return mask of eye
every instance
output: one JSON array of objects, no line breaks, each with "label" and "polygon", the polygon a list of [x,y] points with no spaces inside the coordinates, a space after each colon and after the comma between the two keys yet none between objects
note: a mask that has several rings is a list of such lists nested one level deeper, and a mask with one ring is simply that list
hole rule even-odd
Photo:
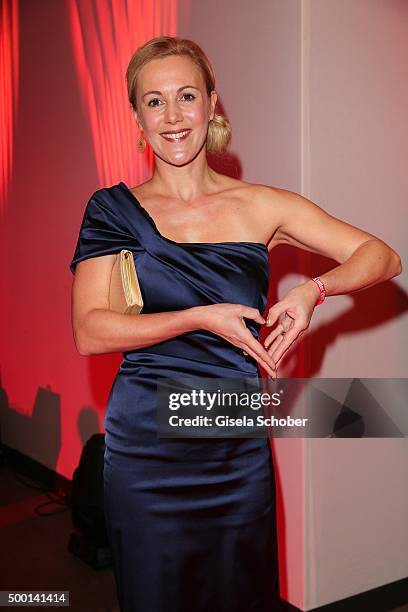
[{"label": "eye", "polygon": [[156,104],[151,104],[154,102],[159,102],[161,101],[157,98],[153,98],[155,99],[151,99],[148,103],[148,106],[154,107],[155,106],[159,106]]},{"label": "eye", "polygon": [[[197,98],[194,94],[186,92],[182,94],[182,99],[185,99],[185,101],[191,102]],[[152,98],[154,99],[150,99],[147,105],[151,107],[157,107],[162,104],[161,100],[158,98]]]}]

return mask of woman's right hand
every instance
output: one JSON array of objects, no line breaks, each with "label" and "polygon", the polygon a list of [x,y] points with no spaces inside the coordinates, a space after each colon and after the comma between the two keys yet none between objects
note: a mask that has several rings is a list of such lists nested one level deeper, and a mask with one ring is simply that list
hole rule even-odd
[{"label": "woman's right hand", "polygon": [[259,323],[264,324],[265,320],[257,309],[240,304],[228,303],[220,303],[197,307],[199,312],[198,316],[198,320],[200,328],[215,333],[232,344],[238,347],[251,356],[261,365],[272,378],[276,378],[276,364],[260,342],[255,338],[245,324],[244,318],[252,319]]}]

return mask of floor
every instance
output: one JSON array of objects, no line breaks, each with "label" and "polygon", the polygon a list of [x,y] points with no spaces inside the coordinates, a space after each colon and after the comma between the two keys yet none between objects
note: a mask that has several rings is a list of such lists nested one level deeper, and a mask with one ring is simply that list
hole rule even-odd
[{"label": "floor", "polygon": [[[9,466],[5,465],[0,468],[0,590],[70,591],[70,610],[81,612],[119,612],[116,595],[114,577],[111,568],[95,570],[68,551],[68,543],[70,535],[73,531],[70,509],[59,501],[57,495],[44,492],[37,483],[31,481],[26,477],[22,477]],[[27,607],[18,606],[11,609],[15,610],[27,610]]]}]

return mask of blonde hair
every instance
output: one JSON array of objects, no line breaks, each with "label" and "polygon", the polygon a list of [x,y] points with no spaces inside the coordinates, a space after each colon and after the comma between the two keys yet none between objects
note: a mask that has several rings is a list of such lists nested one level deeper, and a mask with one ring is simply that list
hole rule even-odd
[{"label": "blonde hair", "polygon": [[[179,37],[161,36],[148,41],[136,50],[129,63],[126,73],[128,96],[131,106],[136,112],[136,105],[137,95],[136,90],[138,74],[143,66],[153,59],[158,59],[173,55],[189,56],[200,71],[204,80],[208,97],[215,88],[215,74],[207,57],[201,48],[193,41]],[[220,153],[226,149],[231,139],[231,127],[225,116],[220,113],[215,112],[213,119],[209,121],[206,146],[208,152]]]}]

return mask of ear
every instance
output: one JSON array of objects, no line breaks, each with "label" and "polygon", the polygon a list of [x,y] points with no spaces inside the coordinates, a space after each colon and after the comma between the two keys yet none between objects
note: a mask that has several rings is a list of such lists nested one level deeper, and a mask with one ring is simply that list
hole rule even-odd
[{"label": "ear", "polygon": [[131,107],[131,111],[134,118],[137,124],[139,131],[143,131],[143,127],[142,123],[141,123],[137,113],[133,107]]},{"label": "ear", "polygon": [[218,97],[216,91],[214,90],[212,90],[210,94],[210,119],[214,119],[215,109]]}]

